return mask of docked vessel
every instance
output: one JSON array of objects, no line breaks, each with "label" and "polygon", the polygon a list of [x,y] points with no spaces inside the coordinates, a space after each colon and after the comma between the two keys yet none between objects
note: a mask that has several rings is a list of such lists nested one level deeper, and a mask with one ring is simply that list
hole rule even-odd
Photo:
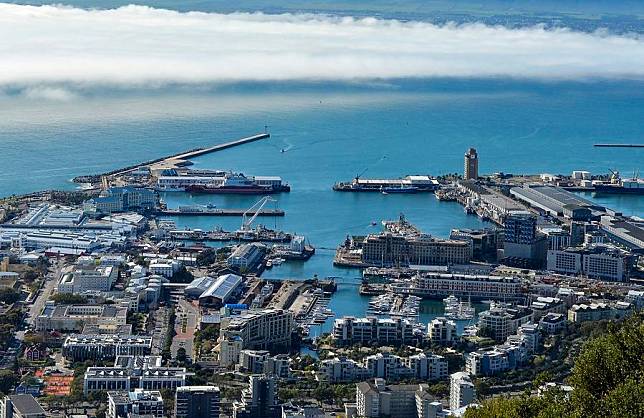
[{"label": "docked vessel", "polygon": [[363,179],[357,176],[351,182],[338,182],[333,187],[333,191],[362,192],[380,192],[384,194],[395,193],[405,193],[432,192],[439,188],[439,184],[437,180],[425,175],[410,175],[399,179]]},{"label": "docked vessel", "polygon": [[470,302],[463,302],[461,301],[453,295],[451,295],[443,300],[445,306],[445,316],[450,319],[461,320],[469,320],[474,318],[475,314],[475,309],[472,307]]},{"label": "docked vessel", "polygon": [[642,179],[636,174],[631,178],[622,178],[619,176],[619,172],[613,172],[609,183],[599,182],[593,182],[593,187],[596,194],[629,194],[644,195],[644,179]]},{"label": "docked vessel", "polygon": [[284,183],[280,177],[270,176],[247,176],[241,173],[214,171],[197,171],[195,170],[180,174],[173,172],[160,176],[157,180],[156,189],[163,192],[180,191],[195,193],[224,194],[270,194],[290,191],[290,186]]}]

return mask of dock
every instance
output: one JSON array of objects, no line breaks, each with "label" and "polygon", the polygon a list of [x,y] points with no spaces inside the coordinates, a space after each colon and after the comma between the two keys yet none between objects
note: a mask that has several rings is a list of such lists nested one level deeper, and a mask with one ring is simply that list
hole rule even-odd
[{"label": "dock", "polygon": [[[249,211],[246,209],[215,209],[195,211],[190,211],[173,209],[157,210],[154,215],[163,216],[221,216],[219,217],[228,216],[242,216]],[[280,209],[263,209],[257,212],[257,216],[270,217],[278,216],[281,217],[285,216],[285,212]]]},{"label": "dock", "polygon": [[594,147],[603,147],[622,148],[644,148],[644,144],[621,144],[601,143],[597,143],[599,144],[594,144]]},{"label": "dock", "polygon": [[96,183],[100,181],[101,177],[106,176],[119,176],[139,169],[157,164],[176,165],[180,165],[190,159],[241,145],[257,141],[263,139],[270,138],[270,133],[260,133],[254,135],[204,148],[197,148],[187,151],[183,151],[179,153],[143,162],[130,166],[114,170],[106,173],[80,176],[76,177],[72,180],[76,183]]}]

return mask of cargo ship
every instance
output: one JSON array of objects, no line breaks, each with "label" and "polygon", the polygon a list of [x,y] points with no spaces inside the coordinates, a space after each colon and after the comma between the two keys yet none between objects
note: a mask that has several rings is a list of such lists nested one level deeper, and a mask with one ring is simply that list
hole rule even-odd
[{"label": "cargo ship", "polygon": [[644,179],[642,179],[636,174],[631,178],[626,178],[622,179],[619,175],[619,172],[613,172],[609,183],[601,182],[593,182],[594,192],[598,194],[629,194],[644,195]]},{"label": "cargo ship", "polygon": [[379,192],[384,194],[395,193],[404,193],[433,192],[439,188],[439,184],[437,180],[425,175],[410,175],[397,179],[363,179],[357,176],[351,182],[338,182],[333,187],[333,191],[360,192]]},{"label": "cargo ship", "polygon": [[246,194],[250,195],[267,194],[272,194],[290,191],[290,186],[283,183],[281,177],[265,176],[246,176],[240,173],[225,172],[215,172],[208,174],[196,173],[189,175],[161,176],[157,182],[157,190],[162,191],[183,191],[193,193],[224,194]]}]

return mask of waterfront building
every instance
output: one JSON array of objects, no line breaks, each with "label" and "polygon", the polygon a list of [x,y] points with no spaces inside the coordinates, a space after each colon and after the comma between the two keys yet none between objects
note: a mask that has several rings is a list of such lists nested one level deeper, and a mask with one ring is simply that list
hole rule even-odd
[{"label": "waterfront building", "polygon": [[151,390],[135,389],[131,392],[119,391],[108,391],[108,405],[107,418],[114,418],[149,417],[158,418],[164,418],[163,400],[161,393],[157,390]]},{"label": "waterfront building", "polygon": [[464,157],[464,169],[463,180],[478,180],[478,155],[476,149],[472,148],[469,148]]},{"label": "waterfront building", "polygon": [[510,189],[510,194],[516,198],[528,204],[539,211],[553,216],[566,217],[574,221],[587,221],[596,216],[605,213],[606,208],[579,196],[560,187],[540,185],[526,185],[521,187],[514,187]]},{"label": "waterfront building", "polygon": [[262,244],[256,243],[250,243],[248,244],[242,244],[237,247],[227,259],[227,266],[236,271],[243,272],[251,271],[257,267],[263,259],[267,248]]},{"label": "waterfront building", "polygon": [[288,349],[291,344],[292,333],[294,329],[293,312],[276,309],[263,309],[261,310],[248,310],[238,315],[222,319],[221,328],[222,341],[227,338],[234,337],[239,337],[242,341],[242,348],[246,349],[279,351]]},{"label": "waterfront building", "polygon": [[220,404],[221,398],[219,388],[214,386],[183,386],[177,388],[175,396],[175,418],[219,418],[220,414]]},{"label": "waterfront building", "polygon": [[437,317],[430,321],[428,325],[428,337],[433,344],[448,345],[452,344],[457,338],[456,326],[455,322],[444,317]]},{"label": "waterfront building", "polygon": [[362,243],[362,261],[367,264],[379,266],[439,265],[466,264],[470,262],[472,253],[471,245],[468,241],[438,239],[426,234],[412,235],[393,234],[389,231],[378,234],[369,234]]},{"label": "waterfront building", "polygon": [[50,330],[63,331],[81,331],[86,324],[97,324],[103,326],[116,326],[126,324],[127,314],[127,308],[114,305],[62,305],[56,306],[52,301],[48,301],[45,305],[41,314],[36,319],[34,328],[38,331],[46,331]]},{"label": "waterfront building", "polygon": [[501,305],[492,307],[488,310],[484,311],[479,314],[479,328],[487,331],[490,337],[498,341],[505,341],[507,337],[517,332],[520,325],[533,321],[533,311],[528,308],[515,307],[511,306],[507,306]]},{"label": "waterfront building", "polygon": [[400,418],[417,418],[416,397],[416,393],[419,387],[418,385],[387,385],[384,379],[377,378],[373,380],[359,383],[356,386],[356,399],[357,415],[361,417],[373,417],[390,416]]},{"label": "waterfront building", "polygon": [[457,372],[450,375],[450,396],[449,400],[450,410],[454,411],[473,402],[476,397],[476,393],[474,385],[468,373],[462,372]]},{"label": "waterfront building", "polygon": [[547,269],[554,272],[565,274],[585,275],[587,277],[611,281],[625,281],[628,277],[635,259],[631,254],[616,247],[605,245],[596,244],[585,247],[568,248],[564,250],[554,250],[548,251],[547,260]]},{"label": "waterfront building", "polygon": [[98,391],[132,391],[137,388],[147,390],[175,389],[185,385],[188,373],[184,367],[161,367],[161,358],[157,356],[117,356],[113,367],[88,367],[84,375],[83,384],[83,391],[85,395]]},{"label": "waterfront building", "polygon": [[203,306],[207,306],[219,308],[223,306],[229,299],[239,288],[243,282],[241,276],[233,274],[226,274],[218,277],[203,293],[199,295],[199,304]]},{"label": "waterfront building", "polygon": [[418,339],[422,332],[419,328],[419,324],[415,323],[408,319],[394,318],[387,318],[383,319],[375,317],[358,318],[350,316],[346,316],[335,320],[332,334],[336,344],[343,345],[350,345],[355,343],[368,344],[374,342],[380,344],[403,344],[410,343]]},{"label": "waterfront building", "polygon": [[241,401],[233,403],[233,418],[276,418],[281,412],[278,405],[276,378],[274,376],[258,375],[252,375],[249,379],[249,384],[248,388],[242,390],[242,394]]},{"label": "waterfront building", "polygon": [[523,297],[524,293],[520,279],[515,277],[467,274],[455,273],[423,272],[417,274],[411,279],[411,283],[392,284],[392,288],[396,293],[411,294],[423,297],[444,298],[453,295],[461,298],[496,299],[518,299]]},{"label": "waterfront building", "polygon": [[46,414],[44,410],[34,397],[30,394],[17,394],[15,395],[9,395],[0,400],[0,418],[45,418]]},{"label": "waterfront building", "polygon": [[192,299],[198,299],[201,294],[202,294],[216,282],[217,278],[212,277],[208,276],[196,278],[187,286],[186,286],[184,290],[184,294],[187,298]]},{"label": "waterfront building", "polygon": [[58,293],[67,293],[76,294],[93,291],[102,292],[109,292],[118,277],[118,268],[111,266],[98,267],[94,265],[90,266],[79,265],[76,269],[62,275],[58,284],[57,289]]},{"label": "waterfront building", "polygon": [[101,192],[100,196],[95,198],[90,199],[83,204],[83,211],[90,213],[98,213],[107,214],[139,210],[148,210],[153,209],[158,206],[159,198],[158,194],[152,189],[125,186],[123,187],[111,187]]},{"label": "waterfront building", "polygon": [[79,334],[69,336],[65,339],[62,349],[62,353],[65,358],[71,361],[99,360],[112,359],[118,356],[138,356],[150,354],[152,347],[152,337],[133,335],[123,335],[107,334],[89,335]]}]

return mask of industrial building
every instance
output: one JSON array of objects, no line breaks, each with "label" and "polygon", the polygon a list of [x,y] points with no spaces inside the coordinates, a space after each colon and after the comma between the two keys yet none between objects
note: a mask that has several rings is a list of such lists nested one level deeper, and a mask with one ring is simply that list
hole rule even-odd
[{"label": "industrial building", "polygon": [[229,299],[239,288],[243,282],[241,276],[233,274],[226,274],[218,277],[216,281],[209,286],[199,297],[199,304],[203,306],[222,307]]},{"label": "industrial building", "polygon": [[606,208],[559,187],[540,185],[528,185],[521,187],[514,187],[510,189],[510,194],[516,198],[545,213],[554,216],[564,217],[573,220],[587,221],[606,212]]},{"label": "industrial building", "polygon": [[607,216],[601,216],[600,229],[607,235],[609,239],[627,248],[634,253],[639,254],[644,254],[644,219],[640,218],[631,218]]},{"label": "industrial building", "polygon": [[263,245],[258,243],[252,243],[248,244],[243,244],[237,247],[227,259],[227,265],[233,270],[241,272],[245,272],[253,270],[260,264],[263,258],[267,248]]}]

